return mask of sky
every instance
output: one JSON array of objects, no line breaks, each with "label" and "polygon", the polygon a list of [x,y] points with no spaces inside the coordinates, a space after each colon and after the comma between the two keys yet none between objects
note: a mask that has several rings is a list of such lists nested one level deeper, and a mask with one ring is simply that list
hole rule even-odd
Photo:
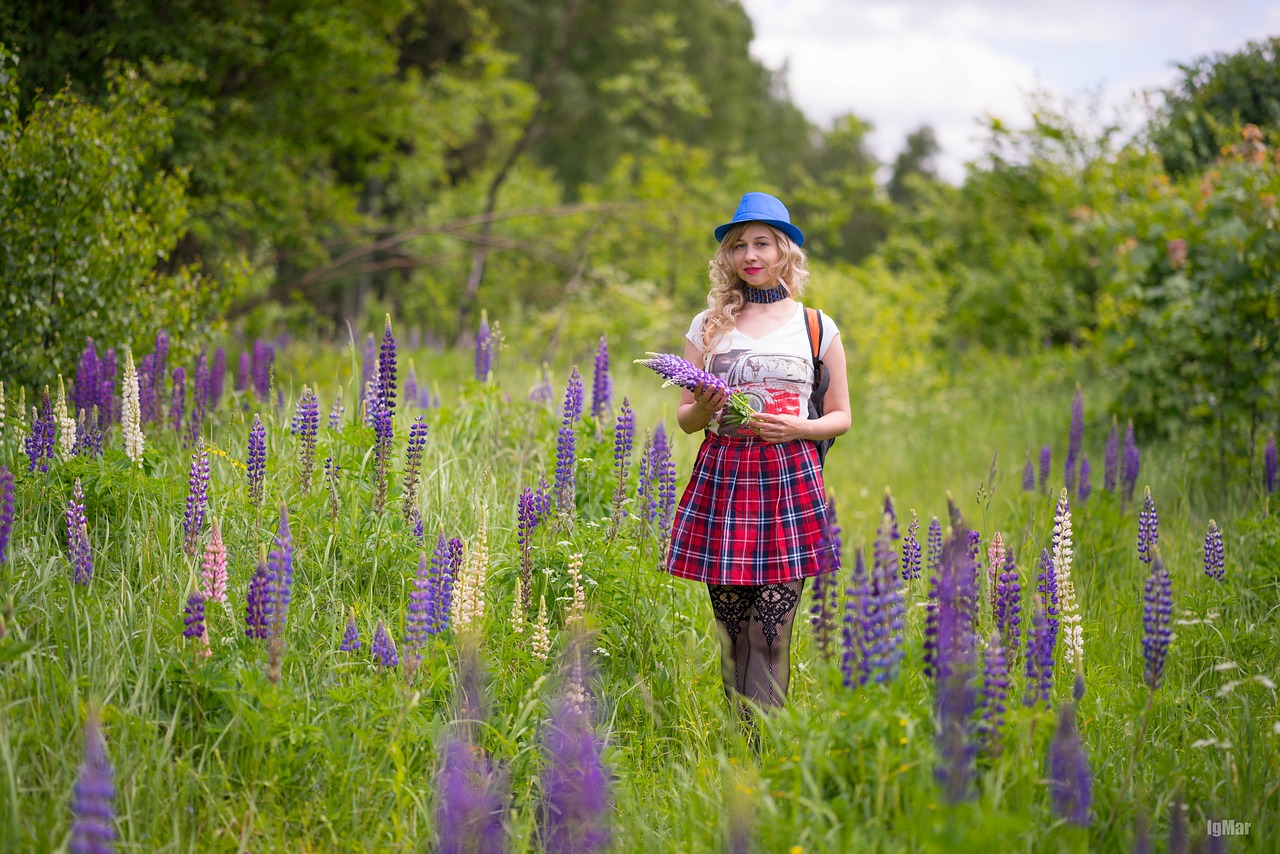
[{"label": "sky", "polygon": [[932,126],[943,149],[936,165],[944,179],[962,181],[965,164],[981,154],[982,118],[990,115],[1016,127],[1028,124],[1030,94],[1045,93],[1056,103],[1086,105],[1096,99],[1103,117],[1135,128],[1146,113],[1140,93],[1173,84],[1178,78],[1177,66],[1202,56],[1239,50],[1248,43],[1280,34],[1280,2],[1260,0],[740,0],[754,24],[753,55],[771,70],[784,70],[792,100],[819,126],[827,129],[835,117],[852,113],[874,125],[869,147],[882,163],[892,163],[909,133],[926,123]]}]

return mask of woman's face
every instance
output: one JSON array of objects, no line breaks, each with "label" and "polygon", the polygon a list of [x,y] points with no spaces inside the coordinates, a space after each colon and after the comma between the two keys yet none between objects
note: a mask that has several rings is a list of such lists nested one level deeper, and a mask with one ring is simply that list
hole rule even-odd
[{"label": "woman's face", "polygon": [[744,230],[732,248],[733,265],[737,274],[748,286],[758,288],[772,288],[778,282],[778,274],[781,263],[781,252],[776,239],[771,229],[760,223],[750,223]]}]

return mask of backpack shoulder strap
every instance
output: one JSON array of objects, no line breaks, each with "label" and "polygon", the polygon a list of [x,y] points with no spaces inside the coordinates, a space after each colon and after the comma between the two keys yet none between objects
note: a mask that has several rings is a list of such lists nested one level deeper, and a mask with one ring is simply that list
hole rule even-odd
[{"label": "backpack shoulder strap", "polygon": [[806,317],[806,329],[811,347],[812,358],[815,364],[819,361],[819,357],[823,333],[823,328],[821,320],[821,311],[807,307],[804,309]]}]

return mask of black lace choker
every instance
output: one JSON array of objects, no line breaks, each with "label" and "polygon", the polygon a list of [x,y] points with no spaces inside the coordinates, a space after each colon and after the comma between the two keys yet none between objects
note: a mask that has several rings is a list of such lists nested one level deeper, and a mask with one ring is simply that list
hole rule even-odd
[{"label": "black lace choker", "polygon": [[786,284],[781,283],[770,289],[763,289],[745,286],[745,297],[747,302],[765,304],[773,303],[786,298],[789,294]]}]

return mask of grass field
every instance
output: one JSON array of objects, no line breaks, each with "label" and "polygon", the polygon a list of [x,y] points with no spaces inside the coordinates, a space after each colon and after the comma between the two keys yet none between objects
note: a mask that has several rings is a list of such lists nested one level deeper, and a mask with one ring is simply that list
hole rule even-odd
[{"label": "grass field", "polygon": [[[102,458],[56,459],[47,473],[30,472],[11,414],[0,459],[16,476],[16,518],[0,580],[0,849],[56,851],[71,842],[72,802],[90,709],[97,710],[115,777],[114,828],[119,850],[464,850],[479,837],[440,838],[438,769],[445,739],[464,735],[488,754],[503,801],[502,834],[507,851],[541,850],[538,819],[550,764],[545,747],[574,605],[569,565],[581,554],[595,729],[608,781],[612,851],[1132,851],[1143,834],[1174,851],[1180,834],[1246,850],[1275,850],[1280,823],[1280,724],[1274,680],[1280,679],[1280,527],[1256,483],[1213,484],[1178,444],[1144,447],[1137,500],[1126,505],[1101,486],[1110,397],[1084,364],[1058,356],[1027,365],[987,360],[875,388],[854,381],[854,427],[831,451],[825,477],[839,515],[846,567],[859,547],[870,557],[888,487],[903,531],[911,513],[948,524],[947,494],[984,544],[999,530],[1020,567],[1025,631],[1041,549],[1050,548],[1074,391],[1080,385],[1094,488],[1087,502],[1073,502],[1075,587],[1082,615],[1085,693],[1074,709],[1092,784],[1088,826],[1069,824],[1054,811],[1046,756],[1073,688],[1060,644],[1050,706],[1024,707],[1022,654],[1014,661],[1002,753],[977,755],[970,796],[952,804],[943,792],[934,683],[921,673],[928,578],[907,582],[902,672],[886,683],[845,688],[838,660],[823,660],[808,621],[797,622],[790,703],[762,720],[756,753],[721,691],[717,643],[705,590],[660,573],[661,537],[636,521],[637,456],[645,432],[664,422],[682,483],[698,443],[675,428],[676,393],[614,352],[613,411],[627,395],[636,415],[636,446],[626,492],[630,516],[612,537],[613,419],[577,423],[577,509],[571,521],[548,520],[533,535],[534,597],[546,596],[553,652],[544,661],[535,652],[528,618],[517,633],[512,616],[520,572],[517,501],[522,490],[553,479],[567,365],[556,370],[554,404],[525,402],[535,372],[513,363],[486,385],[468,378],[471,354],[401,351],[442,399],[440,407],[397,414],[387,510],[374,514],[374,431],[358,422],[358,358],[349,348],[294,345],[281,352],[275,375],[286,405],[269,407],[247,392],[227,397],[202,430],[211,451],[210,515],[219,521],[229,556],[229,602],[208,604],[209,659],[183,636],[183,611],[201,564],[182,550],[191,453],[167,427],[148,426],[144,465],[131,467],[114,428]],[[441,531],[473,547],[487,518],[487,574],[477,643],[482,702],[461,712],[457,685],[471,676],[464,645],[452,629],[428,639],[420,666],[377,667],[368,650],[379,619],[402,644],[415,571]],[[294,577],[278,683],[268,677],[268,645],[244,635],[248,581],[276,533],[282,504],[292,532]],[[1173,583],[1173,635],[1162,685],[1152,692],[1144,679],[1143,598],[1147,570],[1136,551],[1142,488],[1149,485],[1159,512],[1159,546]],[[321,408],[315,483],[304,494],[290,415],[305,382],[318,390]],[[426,536],[420,541],[400,512],[405,439],[415,414],[428,424],[419,505]],[[95,573],[87,586],[74,585],[63,514],[77,477],[83,487]],[[267,424],[265,500],[248,501],[244,463],[254,413]],[[1203,572],[1203,542],[1210,517],[1224,530],[1226,577],[1218,582]],[[1023,462],[1049,444],[1053,471],[1046,488],[1022,489]],[[333,519],[320,463],[330,456],[341,466],[338,513]],[[364,644],[354,654],[338,649],[352,611]],[[339,385],[347,407],[337,430],[324,425]],[[990,633],[991,610],[981,608],[978,636]]]}]

